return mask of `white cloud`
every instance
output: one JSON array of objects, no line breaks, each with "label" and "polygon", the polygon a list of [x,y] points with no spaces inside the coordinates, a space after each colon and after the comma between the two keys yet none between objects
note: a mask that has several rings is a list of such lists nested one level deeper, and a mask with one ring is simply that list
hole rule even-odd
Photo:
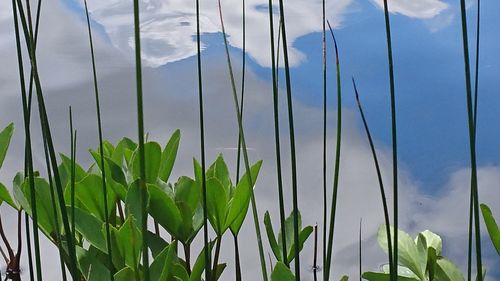
[{"label": "white cloud", "polygon": [[[158,66],[192,56],[196,54],[196,46],[193,37],[196,33],[195,11],[194,2],[179,0],[164,1],[160,0],[141,1],[142,40],[144,45],[143,55],[146,62],[152,66]],[[130,54],[133,50],[132,1],[94,1],[90,0],[89,7],[93,19],[104,27],[113,44],[125,53]],[[290,46],[290,57],[292,65],[297,65],[306,58],[300,51],[293,47],[293,42],[298,38],[307,34],[321,30],[321,0],[315,0],[311,1],[291,0],[286,2],[287,33]],[[247,0],[247,46],[248,54],[260,64],[266,66],[270,66],[269,19],[267,7],[269,1],[261,0]],[[241,1],[223,0],[222,3],[229,42],[233,47],[242,48],[242,10]],[[203,33],[213,33],[221,31],[217,1],[201,1],[201,28]],[[338,27],[343,20],[344,13],[353,0],[341,0],[337,1],[328,1],[328,16],[333,26]],[[275,15],[274,20],[277,29],[278,16]]]},{"label": "white cloud", "polygon": [[[390,12],[399,14],[414,18],[425,19],[429,19],[434,17],[438,15],[450,6],[444,2],[440,0],[417,0],[419,1],[411,0],[394,0],[392,1],[388,1],[388,4]],[[374,2],[380,7],[383,7],[384,0],[371,0]]]}]

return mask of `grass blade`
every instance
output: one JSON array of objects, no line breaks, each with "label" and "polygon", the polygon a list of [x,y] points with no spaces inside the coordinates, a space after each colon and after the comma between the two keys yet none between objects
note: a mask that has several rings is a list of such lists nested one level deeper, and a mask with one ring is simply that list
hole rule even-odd
[{"label": "grass blade", "polygon": [[379,163],[374,144],[369,128],[362,106],[359,96],[359,94],[354,78],[352,80],[357,104],[369,143],[370,147],[376,170],[379,186],[383,208],[385,224],[387,236],[389,267],[390,273],[394,274],[396,273],[393,268],[393,255],[391,238],[390,223],[388,207],[386,195]]},{"label": "grass blade", "polygon": [[[109,212],[107,203],[108,201],[105,167],[103,139],[100,105],[98,82],[97,75],[95,58],[93,41],[92,37],[92,33],[88,8],[86,0],[84,0],[85,11],[86,15],[90,49],[92,65],[94,87],[97,119],[98,133],[100,159],[102,168],[101,171],[103,191],[104,211],[105,218],[105,222],[106,242],[108,254],[108,261],[111,266],[112,264],[112,256],[111,237],[110,233]],[[114,281],[114,270],[110,270],[110,280]]]},{"label": "grass blade", "polygon": [[292,181],[292,201],[294,217],[294,232],[295,258],[295,278],[300,281],[300,259],[299,236],[299,227],[298,216],[299,210],[298,205],[297,182],[296,154],[295,149],[295,136],[293,112],[292,95],[290,71],[288,48],[286,30],[284,7],[283,0],[279,0],[279,7],[281,19],[280,23],[283,43],[283,48],[285,67],[285,77],[287,93],[288,110],[290,145]]},{"label": "grass blade", "polygon": [[326,247],[327,235],[327,218],[328,220],[327,207],[328,204],[327,199],[327,57],[326,34],[326,2],[327,1],[323,0],[322,5],[322,31],[323,71],[323,169],[322,173],[323,179],[323,248],[323,268],[325,268],[326,259],[327,255]]},{"label": "grass blade", "polygon": [[337,133],[336,146],[335,161],[333,185],[333,190],[331,206],[328,240],[326,260],[324,275],[324,280],[329,280],[333,247],[333,242],[335,225],[337,201],[340,170],[341,137],[342,129],[342,102],[341,81],[340,62],[337,42],[334,34],[329,22],[327,21],[328,25],[332,38],[334,42],[336,61],[337,94]]},{"label": "grass blade", "polygon": [[200,20],[200,0],[196,0],[196,31],[197,53],[197,63],[198,85],[199,107],[200,144],[202,175],[202,190],[203,218],[204,246],[205,268],[205,280],[210,280],[211,272],[210,264],[211,252],[207,249],[210,249],[210,242],[208,232],[208,217],[207,202],[206,169],[205,149],[204,118],[203,93],[203,85],[201,51],[201,43]]},{"label": "grass blade", "polygon": [[398,168],[397,129],[396,110],[395,87],[392,46],[391,30],[390,23],[389,10],[387,0],[384,0],[384,13],[386,32],[388,60],[390,87],[391,109],[392,142],[393,166],[393,222],[395,231],[393,245],[394,245],[393,256],[393,271],[390,273],[391,281],[396,281],[397,277],[397,273],[395,271],[398,265],[398,215]]},{"label": "grass blade", "polygon": [[471,200],[473,203],[473,217],[475,237],[477,280],[482,281],[483,279],[482,272],[481,241],[480,232],[479,209],[477,178],[476,144],[476,124],[475,117],[477,113],[473,111],[475,106],[473,103],[470,64],[468,40],[467,24],[466,5],[465,0],[461,0],[460,3],[461,14],[462,32],[464,59],[466,90],[467,110],[469,134],[470,155],[471,169]]},{"label": "grass blade", "polygon": [[150,280],[149,271],[149,257],[147,243],[147,220],[148,216],[147,209],[147,189],[145,181],[146,181],[145,153],[144,146],[144,124],[143,101],[142,76],[141,46],[140,37],[140,27],[139,4],[139,0],[134,0],[133,4],[134,12],[135,57],[136,67],[137,104],[138,128],[139,161],[140,171],[141,200],[142,218],[142,248],[143,252],[142,254],[144,270],[144,280],[148,281]]},{"label": "grass blade", "polygon": [[[273,95],[273,109],[274,119],[275,139],[276,161],[278,194],[279,198],[280,220],[280,226],[282,230],[282,252],[287,253],[286,236],[286,226],[285,228],[286,214],[284,204],[284,198],[282,178],[281,158],[281,154],[279,114],[279,103],[278,68],[277,63],[279,60],[279,55],[275,53],[274,27],[273,10],[273,4],[272,0],[269,0],[269,9],[270,31],[270,36],[272,67]],[[278,45],[277,52],[279,52],[279,40],[281,28],[281,24],[280,23],[278,34]],[[288,266],[288,262],[284,258],[285,265]]]},{"label": "grass blade", "polygon": [[[232,88],[233,99],[238,121],[239,133],[241,140],[245,169],[247,174],[251,175],[251,171],[248,157],[248,153],[245,139],[242,121],[242,117],[240,111],[235,83],[227,39],[225,29],[223,18],[222,9],[220,0],[218,2],[219,12],[226,54]],[[253,188],[250,188],[251,192],[250,193],[252,209],[257,239],[260,260],[263,278],[264,281],[268,280],[266,265],[263,248],[257,208],[253,190]],[[252,177],[247,176],[249,187],[253,187]]]}]

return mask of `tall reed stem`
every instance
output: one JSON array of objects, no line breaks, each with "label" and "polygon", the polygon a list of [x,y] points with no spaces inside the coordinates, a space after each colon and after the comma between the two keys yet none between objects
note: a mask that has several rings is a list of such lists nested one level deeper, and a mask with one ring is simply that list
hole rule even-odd
[{"label": "tall reed stem", "polygon": [[327,216],[328,218],[327,209],[328,202],[327,197],[327,57],[326,34],[326,1],[324,0],[322,2],[322,44],[323,58],[322,56],[323,64],[323,169],[322,173],[323,179],[323,244],[322,256],[323,262],[323,268],[326,268],[327,252]]},{"label": "tall reed stem", "polygon": [[467,24],[466,5],[465,0],[460,1],[461,12],[462,32],[463,42],[464,62],[465,72],[466,90],[467,110],[469,134],[470,155],[471,169],[471,199],[473,203],[474,223],[476,259],[477,280],[481,281],[483,280],[482,271],[481,240],[480,234],[479,207],[477,177],[476,143],[476,132],[474,103],[472,95],[472,88],[469,53],[468,38]]}]

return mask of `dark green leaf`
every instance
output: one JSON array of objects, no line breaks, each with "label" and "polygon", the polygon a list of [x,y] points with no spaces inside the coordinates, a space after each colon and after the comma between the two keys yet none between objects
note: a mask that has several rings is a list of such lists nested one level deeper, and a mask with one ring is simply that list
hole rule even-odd
[{"label": "dark green leaf", "polygon": [[225,226],[227,206],[228,201],[227,199],[227,195],[220,181],[216,178],[213,177],[207,180],[207,202],[208,216],[213,228],[218,235],[222,235],[226,230]]},{"label": "dark green leaf", "polygon": [[[84,178],[81,182],[76,183],[75,188],[75,193],[78,200],[85,208],[87,210],[95,216],[102,221],[106,221],[105,217],[104,206],[104,198],[102,180],[101,176],[93,174],[89,174],[88,176]],[[114,193],[111,189],[107,189],[107,202],[109,213],[110,214],[114,213],[110,210],[114,210],[115,202],[115,197]]]},{"label": "dark green leaf", "polygon": [[20,208],[15,203],[6,187],[1,183],[0,184],[0,205],[4,202],[11,206],[13,208],[17,210]]},{"label": "dark green leaf", "polygon": [[500,232],[499,228],[490,208],[485,204],[481,204],[481,209],[486,226],[492,242],[499,255],[500,255]]},{"label": "dark green leaf", "polygon": [[435,281],[463,281],[465,280],[463,274],[459,268],[454,264],[450,261],[444,258],[442,258],[437,260],[437,266],[435,276]]},{"label": "dark green leaf", "polygon": [[0,132],[0,168],[1,168],[5,159],[10,143],[14,130],[14,124],[12,123]]},{"label": "dark green leaf", "polygon": [[284,263],[280,262],[278,262],[274,268],[274,269],[271,275],[271,281],[295,281],[295,278],[290,270]]},{"label": "dark green leaf", "polygon": [[[299,250],[300,252],[303,248],[305,242],[311,234],[313,231],[313,227],[311,226],[307,226],[300,232],[299,237]],[[291,247],[290,252],[288,255],[288,262],[290,263],[295,257],[295,243],[292,243]]]},{"label": "dark green leaf", "polygon": [[283,261],[283,254],[280,247],[279,247],[275,237],[271,220],[269,213],[270,212],[266,212],[264,218],[264,222],[268,239],[269,242],[274,255],[278,261]]},{"label": "dark green leaf", "polygon": [[182,217],[180,212],[172,198],[168,196],[165,192],[155,185],[148,185],[148,189],[150,196],[149,212],[154,219],[168,231],[171,235],[175,236],[178,234],[178,230],[182,222]]},{"label": "dark green leaf", "polygon": [[[149,142],[144,144],[145,162],[146,178],[146,182],[152,184],[156,183],[159,173],[161,158],[161,148],[159,144],[155,142]],[[140,178],[140,162],[138,150],[135,151],[132,161],[132,169],[134,180]]]},{"label": "dark green leaf", "polygon": [[[142,195],[142,190],[140,184],[138,180],[131,184],[128,190],[125,205],[126,217],[133,216],[136,225],[141,226],[142,224],[142,215],[143,217],[142,210],[143,210],[141,201]],[[146,189],[146,200],[145,198],[146,205],[146,209],[148,208],[147,205],[150,200],[149,193]]]}]

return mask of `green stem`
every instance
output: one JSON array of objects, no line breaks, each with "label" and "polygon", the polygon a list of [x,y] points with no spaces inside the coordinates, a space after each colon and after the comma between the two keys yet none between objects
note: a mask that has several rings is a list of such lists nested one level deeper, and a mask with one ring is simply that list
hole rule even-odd
[{"label": "green stem", "polygon": [[326,1],[324,0],[322,2],[322,35],[323,67],[323,169],[322,173],[323,179],[323,245],[322,249],[323,257],[323,268],[326,268],[327,252],[327,216],[327,204],[328,206],[327,197],[327,57],[326,34]]}]

